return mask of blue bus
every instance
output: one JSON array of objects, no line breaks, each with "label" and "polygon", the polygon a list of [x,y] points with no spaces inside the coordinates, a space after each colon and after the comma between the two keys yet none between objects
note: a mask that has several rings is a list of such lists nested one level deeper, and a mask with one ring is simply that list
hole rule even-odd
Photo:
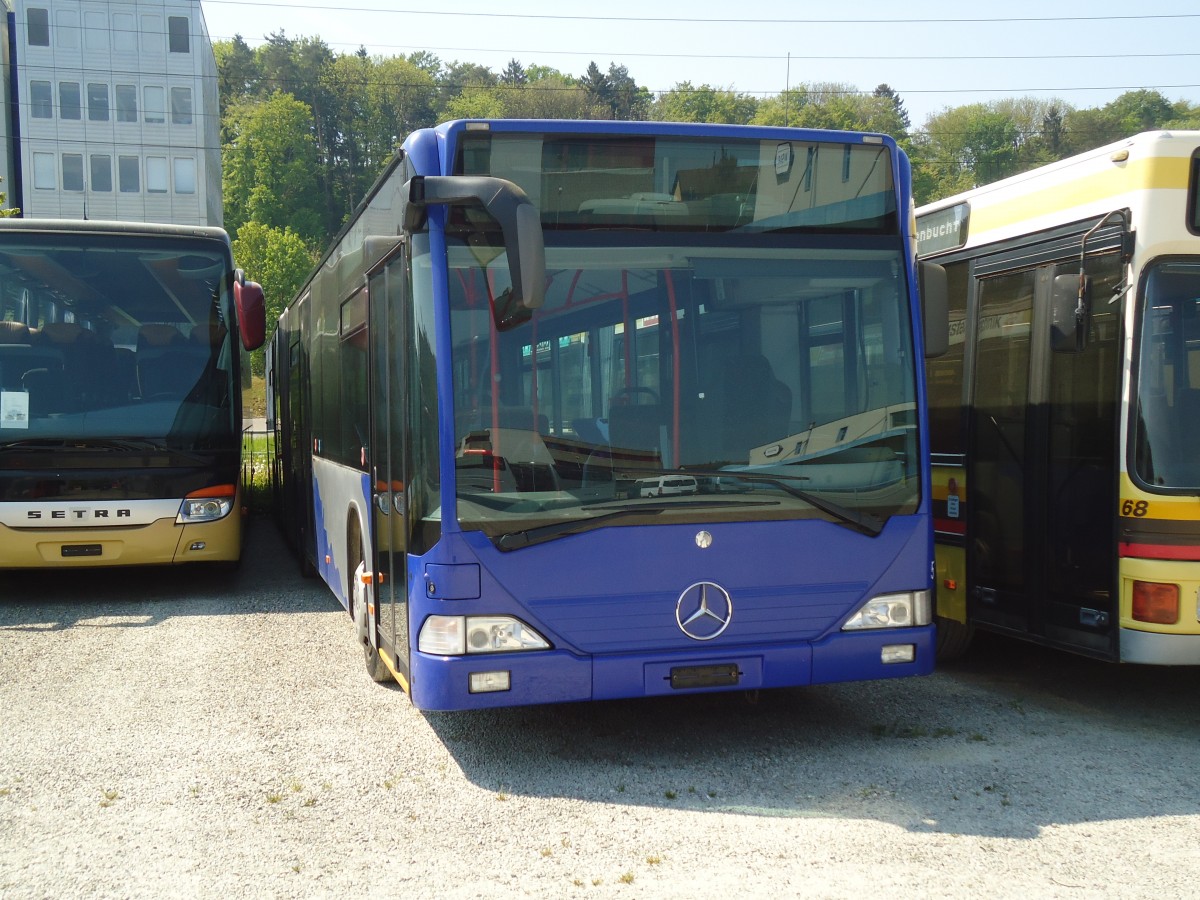
[{"label": "blue bus", "polygon": [[[418,708],[436,710],[767,688],[927,674],[933,665],[932,546],[922,356],[945,346],[945,330],[921,333],[908,160],[886,135],[665,122],[454,121],[410,136],[279,320],[270,351],[282,527],[307,572],[319,574],[351,616],[372,678],[399,681]],[[944,305],[944,285],[932,267],[924,303]],[[924,320],[945,323],[944,308]]]}]

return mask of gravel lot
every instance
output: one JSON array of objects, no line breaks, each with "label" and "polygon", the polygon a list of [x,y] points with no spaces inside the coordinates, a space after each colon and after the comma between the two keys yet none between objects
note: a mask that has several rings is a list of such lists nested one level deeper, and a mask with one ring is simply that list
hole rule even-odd
[{"label": "gravel lot", "polygon": [[0,895],[6,897],[642,897],[657,898],[948,896],[1153,898],[1195,896],[1200,875],[1200,671],[1123,669],[994,639],[981,641],[974,659],[925,679],[771,692],[457,714],[417,714],[400,691],[368,680],[349,620],[318,582],[303,580],[268,523],[254,523],[246,563],[235,576],[179,571],[0,575]]}]

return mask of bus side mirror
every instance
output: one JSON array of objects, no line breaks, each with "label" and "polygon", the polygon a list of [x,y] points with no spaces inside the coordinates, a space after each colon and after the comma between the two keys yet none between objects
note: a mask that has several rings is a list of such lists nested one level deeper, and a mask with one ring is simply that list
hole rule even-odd
[{"label": "bus side mirror", "polygon": [[919,294],[924,335],[925,358],[935,358],[943,355],[949,350],[949,315],[947,278],[945,268],[938,264],[920,261],[918,270]]},{"label": "bus side mirror", "polygon": [[410,231],[420,227],[424,207],[429,204],[463,205],[469,203],[481,203],[492,218],[498,222],[502,231],[512,287],[495,298],[494,317],[499,328],[528,317],[529,311],[540,308],[544,299],[546,276],[544,241],[538,210],[519,186],[507,180],[489,176],[415,176],[407,184],[408,205],[405,212],[405,228]]},{"label": "bus side mirror", "polygon": [[244,272],[240,269],[236,269],[233,289],[235,306],[242,346],[248,351],[256,350],[263,345],[265,338],[265,300],[262,288],[258,283],[246,280]]},{"label": "bus side mirror", "polygon": [[1080,352],[1085,349],[1087,333],[1090,325],[1091,293],[1091,279],[1081,275],[1058,275],[1053,279],[1051,309],[1051,347],[1056,352]]}]

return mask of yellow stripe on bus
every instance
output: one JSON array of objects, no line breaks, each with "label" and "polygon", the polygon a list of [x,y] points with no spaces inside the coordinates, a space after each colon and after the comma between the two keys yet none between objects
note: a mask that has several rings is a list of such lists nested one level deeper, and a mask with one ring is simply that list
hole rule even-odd
[{"label": "yellow stripe on bus", "polygon": [[[1189,180],[1191,159],[1187,157],[1149,157],[1124,164],[1124,177],[1115,179],[1110,170],[1101,169],[1068,182],[1019,196],[1010,200],[988,205],[985,197],[975,202],[971,210],[971,243],[979,243],[980,235],[1043,215],[1059,214],[1064,210],[1141,190],[1163,189],[1186,190]],[[1106,158],[1095,160],[1107,166],[1115,165]]]},{"label": "yellow stripe on bus", "polygon": [[397,682],[405,692],[411,694],[409,682],[404,676],[400,674],[393,660],[383,648],[378,648],[377,652]]}]

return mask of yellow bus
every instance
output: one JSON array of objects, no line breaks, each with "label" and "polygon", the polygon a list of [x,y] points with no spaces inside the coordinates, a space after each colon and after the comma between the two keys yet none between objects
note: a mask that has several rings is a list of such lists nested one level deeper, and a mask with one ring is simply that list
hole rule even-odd
[{"label": "yellow bus", "polygon": [[951,352],[927,362],[934,486],[938,644],[943,659],[964,652],[976,626],[1107,660],[1155,664],[1200,664],[1200,132],[1146,133],[917,209],[919,255],[946,267],[950,301]]},{"label": "yellow bus", "polygon": [[238,349],[251,350],[263,343],[265,326],[262,289],[234,269],[229,238],[222,229],[134,223],[0,218],[0,569],[77,567],[237,561],[241,550],[241,380],[249,370]]}]

